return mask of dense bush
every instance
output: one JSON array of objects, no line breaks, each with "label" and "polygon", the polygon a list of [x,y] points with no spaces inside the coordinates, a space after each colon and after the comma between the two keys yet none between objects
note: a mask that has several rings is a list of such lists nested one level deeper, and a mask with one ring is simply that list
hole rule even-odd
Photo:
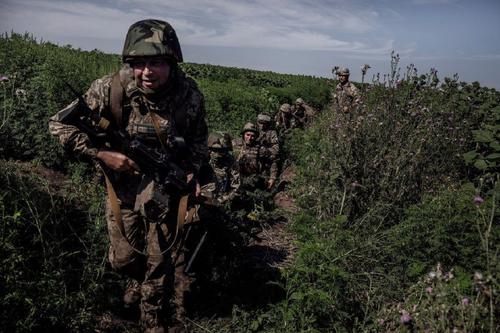
[{"label": "dense bush", "polygon": [[0,139],[3,143],[0,152],[0,158],[22,160],[26,161],[36,159],[49,166],[61,166],[64,162],[60,145],[50,137],[47,128],[48,118],[58,110],[75,98],[66,85],[67,81],[78,91],[83,93],[92,80],[118,68],[119,60],[117,56],[104,54],[99,51],[88,52],[74,49],[69,46],[61,47],[47,42],[39,43],[28,35],[13,34],[0,36],[0,74],[7,78],[0,82],[0,102],[2,106],[0,110]]},{"label": "dense bush", "polygon": [[[494,222],[499,217],[498,169],[468,168],[462,155],[473,148],[484,149],[477,135],[477,127],[494,128],[498,115],[499,93],[493,90],[448,80],[438,87],[432,73],[427,77],[408,77],[398,84],[376,82],[364,91],[364,106],[355,112],[347,114],[327,108],[316,123],[304,132],[295,132],[286,145],[296,166],[294,190],[301,212],[295,219],[293,229],[301,244],[296,263],[286,271],[287,300],[260,316],[260,330],[281,332],[356,331],[376,330],[377,312],[386,305],[402,301],[409,288],[438,263],[470,280],[477,270],[487,275],[493,290],[485,304],[478,304],[483,315],[471,324],[474,331],[489,331],[498,324],[488,302],[495,308],[498,304],[497,292],[499,228]],[[472,289],[461,290],[463,296],[472,297]],[[484,185],[485,174],[489,175],[490,185]],[[490,135],[490,143],[500,138]],[[485,197],[487,204],[479,207]],[[456,308],[446,308],[452,313]]]},{"label": "dense bush", "polygon": [[37,175],[36,168],[28,164],[22,166],[0,160],[0,218],[2,222],[0,233],[0,297],[2,305],[0,311],[0,324],[3,330],[10,332],[24,332],[47,331],[57,332],[80,331],[90,331],[94,314],[101,304],[108,302],[104,277],[105,272],[106,242],[106,231],[103,219],[102,193],[97,193],[93,189],[83,185],[75,186],[63,182],[60,175],[50,173]]}]

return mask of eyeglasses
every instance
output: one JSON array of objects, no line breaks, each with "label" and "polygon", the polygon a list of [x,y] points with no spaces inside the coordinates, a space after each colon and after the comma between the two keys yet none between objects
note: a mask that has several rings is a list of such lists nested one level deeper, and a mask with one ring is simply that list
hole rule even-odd
[{"label": "eyeglasses", "polygon": [[151,59],[139,59],[131,61],[130,64],[133,68],[137,68],[154,67],[161,67],[168,64],[168,63],[167,59],[161,58],[155,58]]}]

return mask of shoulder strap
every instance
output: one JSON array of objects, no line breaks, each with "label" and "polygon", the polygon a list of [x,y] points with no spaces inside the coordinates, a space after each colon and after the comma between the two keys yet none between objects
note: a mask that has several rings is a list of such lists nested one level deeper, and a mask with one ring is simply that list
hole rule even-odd
[{"label": "shoulder strap", "polygon": [[110,101],[110,107],[111,113],[116,125],[120,128],[123,122],[123,101],[124,91],[123,87],[121,83],[119,71],[113,75],[111,84]]}]

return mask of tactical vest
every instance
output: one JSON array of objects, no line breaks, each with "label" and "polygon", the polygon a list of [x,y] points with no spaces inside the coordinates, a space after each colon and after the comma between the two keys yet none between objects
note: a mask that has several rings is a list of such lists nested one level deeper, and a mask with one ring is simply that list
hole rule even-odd
[{"label": "tactical vest", "polygon": [[[127,75],[121,70],[112,75],[112,77],[109,101],[109,107],[110,115],[107,115],[119,130],[124,129],[127,125],[130,115],[131,107],[124,107],[126,106],[130,106],[130,101],[126,93],[126,88],[133,78]],[[187,122],[185,112],[177,112],[174,108],[172,116],[173,125],[180,136],[184,136]]]}]

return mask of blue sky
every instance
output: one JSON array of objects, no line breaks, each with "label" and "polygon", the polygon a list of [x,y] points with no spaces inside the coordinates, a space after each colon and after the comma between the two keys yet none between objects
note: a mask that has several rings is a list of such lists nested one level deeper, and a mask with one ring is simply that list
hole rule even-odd
[{"label": "blue sky", "polygon": [[432,0],[353,0],[349,1],[333,0],[260,0],[256,1],[196,0],[171,1],[163,0],[0,0],[0,31],[31,32],[37,37],[63,45],[68,44],[88,50],[96,48],[106,52],[120,53],[127,28],[135,21],[146,18],[156,18],[169,21],[175,28],[180,39],[186,61],[249,68],[287,73],[331,77],[331,68],[336,65],[351,68],[351,80],[360,81],[360,67],[366,63],[371,65],[368,75],[388,72],[391,50],[399,52],[403,69],[410,63],[415,64],[421,74],[435,67],[440,78],[458,73],[461,81],[478,81],[483,85],[500,89],[500,1]]}]

